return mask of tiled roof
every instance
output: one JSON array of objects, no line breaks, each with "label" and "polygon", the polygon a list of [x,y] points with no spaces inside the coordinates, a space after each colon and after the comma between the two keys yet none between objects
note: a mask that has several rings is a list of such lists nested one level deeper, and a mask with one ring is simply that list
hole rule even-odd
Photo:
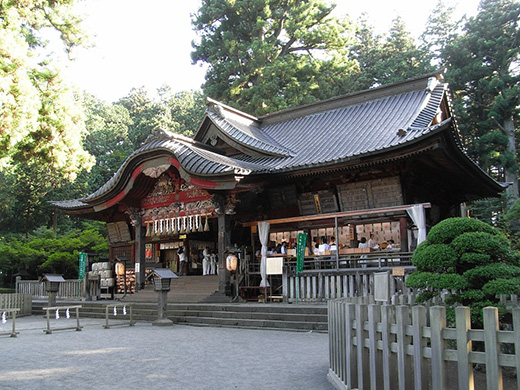
[{"label": "tiled roof", "polygon": [[267,134],[263,131],[253,122],[249,124],[242,121],[238,118],[233,118],[232,113],[223,117],[217,114],[212,110],[208,110],[208,116],[217,127],[229,137],[241,144],[250,148],[270,155],[283,156],[290,156],[294,153],[285,147],[284,147],[274,140]]},{"label": "tiled roof", "polygon": [[112,178],[96,191],[83,199],[87,202],[105,194],[113,188],[120,180],[125,169],[135,161],[139,161],[141,156],[164,151],[175,157],[179,162],[185,171],[193,175],[202,176],[243,175],[249,174],[251,171],[263,168],[255,163],[243,161],[224,156],[197,146],[193,143],[188,142],[180,139],[169,139],[167,140],[159,140],[153,141],[144,145],[131,154],[125,161]]},{"label": "tiled roof", "polygon": [[[140,163],[155,156],[170,155],[177,160],[184,171],[195,177],[207,177],[216,180],[232,177],[277,172],[290,172],[311,167],[325,167],[370,155],[400,148],[425,136],[444,129],[451,118],[440,124],[432,125],[434,119],[441,109],[441,104],[447,93],[447,84],[440,82],[437,76],[425,77],[336,98],[270,114],[259,119],[212,100],[203,123],[210,123],[226,138],[241,146],[242,154],[230,157],[206,144],[210,135],[199,128],[193,140],[163,131],[153,135],[149,142],[130,155],[110,180],[95,192],[83,199],[54,203],[60,207],[71,209],[86,207],[106,195],[122,182],[127,168],[132,170]],[[449,126],[453,131],[452,136],[457,138],[455,126]]]},{"label": "tiled roof", "polygon": [[267,158],[244,157],[245,161],[253,162],[264,166],[263,171],[283,171],[306,167],[325,165],[347,160],[371,153],[395,147],[417,139],[430,132],[435,128],[429,126],[437,112],[446,88],[446,84],[439,84],[432,92],[423,88],[342,107],[324,111],[262,126],[262,130],[275,141],[282,143],[291,150],[296,151],[293,156],[282,158]]}]

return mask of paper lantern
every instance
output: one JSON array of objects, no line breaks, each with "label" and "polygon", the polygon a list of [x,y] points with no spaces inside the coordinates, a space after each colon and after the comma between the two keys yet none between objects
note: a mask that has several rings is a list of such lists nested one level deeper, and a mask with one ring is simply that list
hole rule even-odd
[{"label": "paper lantern", "polygon": [[125,266],[123,262],[117,262],[115,266],[115,269],[116,275],[121,276],[125,275]]},{"label": "paper lantern", "polygon": [[238,260],[236,256],[234,255],[228,255],[226,259],[226,269],[229,271],[235,271],[237,268]]}]

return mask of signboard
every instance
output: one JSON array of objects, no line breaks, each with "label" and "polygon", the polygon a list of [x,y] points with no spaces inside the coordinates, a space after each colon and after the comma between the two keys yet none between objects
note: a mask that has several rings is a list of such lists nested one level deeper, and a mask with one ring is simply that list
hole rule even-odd
[{"label": "signboard", "polygon": [[297,272],[302,272],[303,270],[304,258],[305,254],[306,244],[307,235],[304,233],[300,233],[298,234],[297,243]]},{"label": "signboard", "polygon": [[87,258],[87,253],[80,253],[79,256],[79,280],[83,280],[85,275],[86,270]]},{"label": "signboard", "polygon": [[401,277],[405,275],[405,269],[401,267],[396,267],[392,269],[392,274],[393,276],[397,276]]},{"label": "signboard", "polygon": [[266,274],[269,275],[282,275],[283,273],[283,257],[268,257],[266,260]]}]

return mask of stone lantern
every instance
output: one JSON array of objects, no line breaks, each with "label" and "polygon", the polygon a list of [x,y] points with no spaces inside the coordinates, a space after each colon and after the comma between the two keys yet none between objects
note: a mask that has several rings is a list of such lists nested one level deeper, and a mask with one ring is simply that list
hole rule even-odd
[{"label": "stone lantern", "polygon": [[171,280],[179,277],[168,268],[157,268],[153,270],[154,290],[158,292],[158,318],[153,323],[153,325],[158,326],[166,326],[171,325],[174,323],[166,317],[167,305],[167,295],[170,290]]},{"label": "stone lantern", "polygon": [[48,307],[52,307],[56,305],[56,296],[59,289],[60,283],[65,282],[65,280],[62,275],[54,274],[44,274],[43,280],[45,283],[46,292],[48,293]]}]

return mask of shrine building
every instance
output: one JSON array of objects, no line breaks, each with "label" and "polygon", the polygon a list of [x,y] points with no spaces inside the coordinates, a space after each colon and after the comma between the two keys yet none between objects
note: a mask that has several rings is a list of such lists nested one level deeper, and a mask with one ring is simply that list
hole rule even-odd
[{"label": "shrine building", "polygon": [[[157,129],[142,146],[129,156],[110,180],[95,192],[80,199],[54,202],[55,206],[71,215],[107,222],[111,263],[122,257],[128,258],[128,268],[135,272],[137,290],[144,287],[147,273],[154,268],[168,267],[179,273],[178,248],[183,246],[188,254],[187,276],[201,273],[201,252],[206,248],[218,254],[218,291],[223,294],[230,281],[225,259],[228,253],[236,251],[240,264],[240,286],[257,286],[265,276],[260,267],[266,251],[286,243],[284,257],[291,258],[298,233],[306,233],[307,257],[325,255],[335,260],[333,268],[350,267],[345,257],[358,253],[359,242],[372,236],[381,251],[392,241],[394,249],[409,254],[425,236],[427,229],[443,219],[464,214],[463,203],[470,201],[497,196],[506,188],[480,169],[465,153],[453,114],[448,86],[438,73],[256,117],[209,99],[207,110],[192,138]],[[258,223],[269,221],[268,241],[259,237]],[[335,252],[319,253],[321,245],[330,245],[334,236]]]}]

